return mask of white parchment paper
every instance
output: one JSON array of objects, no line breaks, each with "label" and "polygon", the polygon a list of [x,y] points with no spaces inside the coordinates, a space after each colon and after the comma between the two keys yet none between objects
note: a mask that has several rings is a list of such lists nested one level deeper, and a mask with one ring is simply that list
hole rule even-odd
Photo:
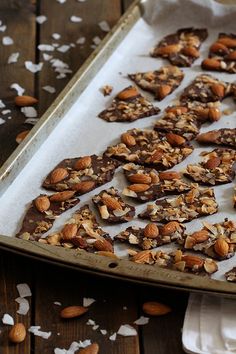
[{"label": "white parchment paper", "polygon": [[[202,46],[200,58],[196,60],[192,68],[184,68],[185,77],[179,88],[161,102],[153,102],[162,109],[162,110],[178,98],[184,87],[190,83],[201,71],[200,66],[202,59],[206,57],[211,43],[216,40],[219,32],[236,32],[235,18],[236,14],[236,6],[226,6],[216,3],[212,0],[164,0],[145,2],[146,11],[144,17],[139,20],[76,102],[23,170],[0,199],[0,234],[12,236],[18,231],[27,206],[38,194],[46,192],[40,186],[45,177],[61,159],[92,154],[102,154],[108,146],[117,142],[121,133],[131,128],[151,128],[153,124],[161,115],[145,118],[132,123],[108,123],[97,117],[98,113],[110,104],[113,96],[122,89],[131,84],[126,74],[141,71],[147,71],[157,69],[168,62],[164,60],[150,57],[149,53],[151,49],[162,37],[175,31],[180,28],[191,26],[208,28],[209,36]],[[188,232],[201,228],[203,220],[211,222],[223,221],[225,217],[235,219],[236,211],[233,207],[233,183],[222,186],[218,186],[214,188],[220,211],[215,215],[199,219],[186,224]],[[122,191],[126,183],[120,168],[110,183],[97,189],[92,192],[81,197],[81,203],[58,218],[50,232],[59,229],[62,225],[75,211],[86,203],[90,203],[92,210],[91,196],[112,185]],[[220,121],[210,125],[204,125],[201,132],[224,127],[236,128],[236,113],[227,116],[223,116]],[[213,148],[200,148],[196,146],[195,151],[182,163],[176,166],[174,170],[181,170],[189,163],[200,161],[199,153]],[[108,231],[113,236],[131,224],[144,225],[144,221],[136,219],[133,222],[114,226],[107,226],[100,219],[102,227]],[[224,272],[236,264],[236,256],[231,259],[219,263],[219,269],[214,278],[224,280]],[[114,89],[111,96],[103,97],[99,89],[106,84],[112,85]],[[213,76],[231,82],[235,81],[235,75],[211,72]],[[232,99],[225,99],[222,109],[229,108],[235,110],[235,105]],[[119,245],[117,249],[121,256],[126,254],[125,247]],[[145,209],[146,204],[137,205],[136,215]],[[175,246],[164,246],[164,250],[169,250]],[[153,101],[153,97],[145,92],[144,94]],[[129,203],[135,205],[131,198]]]}]

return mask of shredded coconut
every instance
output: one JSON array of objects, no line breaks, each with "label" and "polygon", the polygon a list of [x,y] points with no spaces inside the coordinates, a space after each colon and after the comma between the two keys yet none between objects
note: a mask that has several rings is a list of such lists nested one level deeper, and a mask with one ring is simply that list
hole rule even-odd
[{"label": "shredded coconut", "polygon": [[44,90],[52,94],[56,92],[56,89],[54,87],[47,85],[48,86],[44,86],[43,89]]},{"label": "shredded coconut", "polygon": [[35,64],[30,61],[26,61],[25,64],[26,69],[27,69],[33,73],[35,73],[42,70],[43,64],[44,63]]},{"label": "shredded coconut", "polygon": [[13,39],[12,38],[8,36],[4,36],[2,39],[2,44],[6,46],[11,45],[14,43]]},{"label": "shredded coconut", "polygon": [[3,324],[12,325],[14,325],[14,321],[13,317],[8,314],[4,314],[3,318],[2,319]]},{"label": "shredded coconut", "polygon": [[33,118],[37,117],[37,112],[35,108],[30,106],[28,107],[23,107],[21,108],[21,112],[28,118]]},{"label": "shredded coconut", "polygon": [[43,15],[38,16],[36,18],[36,22],[39,24],[43,24],[47,19],[47,17]]},{"label": "shredded coconut", "polygon": [[83,298],[83,306],[86,307],[90,306],[90,305],[96,301],[95,299],[91,298]]},{"label": "shredded coconut", "polygon": [[58,46],[57,51],[64,53],[66,52],[70,49],[70,45],[63,45],[59,47]]},{"label": "shredded coconut", "polygon": [[29,332],[35,334],[33,335],[39,336],[45,339],[48,339],[51,335],[52,332],[45,332],[40,330],[41,326],[31,326],[28,330]]},{"label": "shredded coconut", "polygon": [[101,29],[101,30],[105,32],[109,32],[110,31],[110,27],[108,23],[106,22],[108,21],[102,21],[98,23],[98,25]]},{"label": "shredded coconut", "polygon": [[118,334],[124,336],[136,336],[137,334],[137,332],[135,328],[127,324],[123,325],[121,325],[117,333]]},{"label": "shredded coconut", "polygon": [[141,316],[140,318],[135,321],[134,320],[134,324],[139,325],[144,325],[148,323],[149,322],[149,318],[147,317]]},{"label": "shredded coconut", "polygon": [[17,62],[20,54],[19,52],[15,52],[17,53],[12,53],[9,57],[7,63],[9,64]]},{"label": "shredded coconut", "polygon": [[70,21],[76,23],[78,23],[82,21],[82,18],[78,16],[74,16],[74,15],[70,17]]},{"label": "shredded coconut", "polygon": [[41,51],[54,51],[55,49],[52,45],[46,44],[40,44],[39,46],[38,44],[38,49]]},{"label": "shredded coconut", "polygon": [[19,84],[16,83],[13,83],[10,87],[11,89],[15,89],[17,91],[17,95],[20,96],[22,96],[25,91],[24,87],[23,89]]},{"label": "shredded coconut", "polygon": [[25,315],[28,313],[29,309],[29,301],[27,299],[20,297],[16,298],[15,300],[19,305],[19,309],[17,311],[18,314]]}]

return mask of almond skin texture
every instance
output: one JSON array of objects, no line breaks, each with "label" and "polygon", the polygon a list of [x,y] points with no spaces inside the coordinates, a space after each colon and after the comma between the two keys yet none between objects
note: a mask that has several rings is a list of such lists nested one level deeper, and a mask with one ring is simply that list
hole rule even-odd
[{"label": "almond skin texture", "polygon": [[204,264],[203,258],[202,260],[200,257],[189,255],[185,255],[183,256],[182,257],[182,261],[186,262],[185,263],[185,266],[188,268],[194,268],[192,267],[202,268]]},{"label": "almond skin texture", "polygon": [[209,234],[207,230],[201,230],[196,232],[195,232],[190,236],[197,242],[195,243],[200,243],[205,241],[208,240],[209,236]]},{"label": "almond skin texture", "polygon": [[112,197],[108,195],[103,195],[102,198],[103,203],[110,209],[113,210],[122,210],[122,207],[119,201]]},{"label": "almond skin texture", "polygon": [[213,84],[211,87],[212,92],[216,95],[221,98],[223,98],[225,93],[225,89],[223,85],[219,84]]},{"label": "almond skin texture", "polygon": [[42,213],[42,212],[47,211],[50,207],[50,201],[48,197],[46,196],[39,196],[39,197],[35,199],[34,203],[37,210]]},{"label": "almond skin texture", "polygon": [[23,95],[24,96],[19,96],[15,97],[15,101],[14,99],[16,105],[20,107],[29,106],[33,105],[39,102],[38,101],[36,98],[35,98],[31,96]]},{"label": "almond skin texture", "polygon": [[86,181],[83,181],[74,185],[72,188],[76,191],[83,194],[88,192],[92,190],[95,186],[95,182],[93,181],[89,181],[90,180]]},{"label": "almond skin texture", "polygon": [[160,180],[167,180],[180,179],[181,177],[180,173],[173,171],[163,171],[165,172],[160,172],[159,175]]},{"label": "almond skin texture", "polygon": [[76,224],[67,224],[63,227],[62,232],[64,241],[65,240],[69,240],[74,237],[76,236],[78,228]]},{"label": "almond skin texture", "polygon": [[158,89],[157,91],[157,95],[158,99],[162,100],[163,99],[171,92],[172,88],[168,85],[161,85]]},{"label": "almond skin texture", "polygon": [[229,54],[225,59],[230,60],[236,60],[236,51],[234,51],[230,53]]},{"label": "almond skin texture", "polygon": [[214,53],[223,54],[227,54],[229,51],[227,47],[223,44],[219,42],[215,42],[215,44],[214,42],[210,48],[210,52]]},{"label": "almond skin texture", "polygon": [[171,44],[173,45],[169,45],[158,48],[155,52],[160,55],[167,55],[177,53],[181,48],[182,47],[178,44]]},{"label": "almond skin texture", "polygon": [[213,142],[220,136],[220,132],[216,131],[212,131],[212,132],[203,133],[198,136],[196,140],[201,143],[204,143]]},{"label": "almond skin texture", "polygon": [[221,113],[219,109],[215,108],[211,108],[213,107],[209,108],[208,112],[208,116],[211,121],[218,121],[220,119],[221,115]]},{"label": "almond skin texture", "polygon": [[221,68],[220,61],[212,58],[208,58],[203,60],[201,65],[203,69],[215,70],[219,70]]},{"label": "almond skin texture", "polygon": [[213,169],[219,166],[221,162],[221,159],[218,157],[213,157],[211,158],[206,162],[204,166],[205,166],[205,168],[209,169]]},{"label": "almond skin texture", "polygon": [[121,136],[121,140],[125,145],[129,147],[130,146],[134,146],[136,145],[136,141],[134,137],[131,134],[127,133],[123,133]]},{"label": "almond skin texture", "polygon": [[122,100],[126,100],[137,97],[139,94],[138,89],[137,91],[136,87],[131,86],[133,87],[127,88],[127,89],[120,92],[117,96],[118,99]]},{"label": "almond skin texture", "polygon": [[16,136],[16,142],[19,144],[23,141],[28,134],[29,134],[30,130],[26,130],[21,132]]},{"label": "almond skin texture", "polygon": [[170,107],[166,109],[166,112],[169,113],[179,114],[183,113],[187,113],[188,109],[187,107],[181,106],[177,106],[175,107]]},{"label": "almond skin texture", "polygon": [[160,161],[160,160],[163,156],[163,150],[161,149],[156,149],[152,155],[151,154],[150,162],[153,162]]},{"label": "almond skin texture", "polygon": [[23,323],[16,323],[18,324],[13,325],[9,333],[9,340],[13,343],[19,343],[23,342],[26,336],[26,331],[25,327]]},{"label": "almond skin texture", "polygon": [[99,347],[97,343],[94,343],[90,345],[85,348],[80,349],[78,354],[98,354],[99,352]]},{"label": "almond skin texture", "polygon": [[135,192],[143,192],[149,189],[150,187],[150,186],[146,184],[141,184],[141,183],[139,184],[133,184],[128,187],[131,190]]},{"label": "almond skin texture", "polygon": [[168,236],[175,232],[179,227],[179,223],[175,221],[172,221],[164,225],[161,229],[161,235],[166,236]]},{"label": "almond skin texture", "polygon": [[60,314],[61,318],[68,319],[82,316],[84,314],[88,311],[88,310],[89,309],[82,306],[68,306],[61,310]]},{"label": "almond skin texture", "polygon": [[92,161],[90,156],[85,156],[79,159],[75,162],[74,167],[77,170],[82,170],[87,168],[91,166],[91,163]]},{"label": "almond skin texture", "polygon": [[68,175],[68,171],[66,169],[62,168],[57,168],[53,171],[52,172],[50,176],[50,181],[52,184],[57,183],[65,179]]},{"label": "almond skin texture", "polygon": [[150,223],[146,225],[144,229],[144,236],[148,238],[154,238],[158,237],[159,233],[159,230],[156,224],[152,223]]},{"label": "almond skin texture", "polygon": [[227,242],[224,239],[220,238],[218,240],[217,238],[215,245],[214,244],[214,249],[217,254],[222,257],[224,257],[228,254],[229,250],[229,246]]},{"label": "almond skin texture", "polygon": [[130,182],[135,183],[139,183],[150,184],[152,181],[151,177],[147,175],[143,174],[133,174],[135,175],[130,175],[128,178]]},{"label": "almond skin texture", "polygon": [[113,247],[111,243],[104,239],[105,240],[96,240],[93,244],[93,245],[98,251],[113,252]]},{"label": "almond skin texture", "polygon": [[143,304],[142,308],[144,313],[151,316],[161,316],[166,314],[172,311],[172,309],[168,306],[164,304],[157,302],[147,302]]},{"label": "almond skin texture", "polygon": [[224,45],[229,48],[233,48],[236,47],[236,39],[235,39],[228,37],[221,37],[223,38],[219,38],[218,41],[220,43]]},{"label": "almond skin texture", "polygon": [[167,140],[171,145],[175,147],[176,146],[180,146],[184,144],[186,140],[183,137],[173,133],[168,133],[166,136]]},{"label": "almond skin texture", "polygon": [[186,47],[183,49],[183,53],[188,56],[190,56],[194,58],[198,58],[200,55],[199,51],[194,47]]},{"label": "almond skin texture", "polygon": [[97,252],[96,253],[96,254],[107,257],[112,258],[117,260],[118,259],[120,258],[116,256],[113,252],[105,251],[99,251]]},{"label": "almond skin texture", "polygon": [[68,191],[64,191],[53,194],[50,198],[50,201],[57,202],[62,202],[67,200],[73,197],[75,193],[75,191],[74,191],[66,190]]}]

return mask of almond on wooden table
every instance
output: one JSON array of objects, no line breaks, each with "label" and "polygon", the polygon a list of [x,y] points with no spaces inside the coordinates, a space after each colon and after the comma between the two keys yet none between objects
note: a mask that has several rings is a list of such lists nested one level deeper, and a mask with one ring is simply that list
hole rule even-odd
[{"label": "almond on wooden table", "polygon": [[88,308],[81,306],[68,306],[61,310],[60,314],[61,318],[66,319],[68,319],[82,316],[84,314],[88,311]]},{"label": "almond on wooden table", "polygon": [[38,103],[38,99],[35,98],[31,96],[24,95],[22,96],[16,96],[15,99],[15,104],[20,107],[29,106],[33,105],[37,103]]},{"label": "almond on wooden table", "polygon": [[30,130],[27,130],[23,131],[18,134],[17,133],[16,139],[15,139],[18,144],[20,144],[25,138],[28,134],[29,134]]},{"label": "almond on wooden table", "polygon": [[19,343],[23,342],[26,336],[26,331],[25,327],[23,323],[15,323],[17,324],[13,325],[9,333],[9,340],[13,343]]},{"label": "almond on wooden table", "polygon": [[142,308],[145,314],[152,316],[159,316],[164,315],[172,311],[172,309],[168,306],[164,304],[157,302],[153,301],[151,302],[147,302],[143,304]]}]

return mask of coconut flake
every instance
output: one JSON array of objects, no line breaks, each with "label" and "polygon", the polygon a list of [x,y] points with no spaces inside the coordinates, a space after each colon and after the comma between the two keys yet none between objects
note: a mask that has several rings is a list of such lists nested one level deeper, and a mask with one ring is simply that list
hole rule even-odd
[{"label": "coconut flake", "polygon": [[1,27],[0,25],[0,32],[5,32],[5,31],[7,27],[6,25],[2,25]]},{"label": "coconut flake", "polygon": [[65,0],[55,0],[61,4],[65,3],[67,1]]},{"label": "coconut flake", "polygon": [[12,38],[8,36],[4,36],[2,39],[2,44],[6,46],[12,45],[14,42]]},{"label": "coconut flake", "polygon": [[124,336],[136,336],[137,334],[137,332],[135,328],[127,324],[123,325],[121,325],[117,333],[118,334]]},{"label": "coconut flake", "polygon": [[6,107],[2,100],[0,100],[0,108],[5,108]]},{"label": "coconut flake", "polygon": [[67,63],[65,63],[59,59],[53,59],[49,61],[52,63],[52,67],[59,68],[67,68],[69,67]]},{"label": "coconut flake", "polygon": [[19,52],[15,52],[17,53],[12,53],[9,57],[7,63],[9,64],[17,62],[20,54]]},{"label": "coconut flake", "polygon": [[82,18],[78,16],[73,15],[73,16],[70,17],[70,21],[76,23],[78,23],[82,21]]},{"label": "coconut flake", "polygon": [[140,318],[133,322],[134,324],[139,325],[144,325],[148,324],[149,320],[149,319],[148,317],[140,316]]},{"label": "coconut flake", "polygon": [[97,330],[99,327],[99,325],[94,325],[92,328],[93,330]]},{"label": "coconut flake", "polygon": [[66,75],[62,73],[56,76],[57,79],[61,79],[66,78]]},{"label": "coconut flake", "polygon": [[39,24],[43,24],[47,19],[47,17],[43,15],[38,16],[36,18],[36,22]]},{"label": "coconut flake", "polygon": [[127,310],[127,306],[123,306],[123,310]]},{"label": "coconut flake", "polygon": [[1,118],[0,119],[0,125],[4,124],[5,122],[5,120]]},{"label": "coconut flake", "polygon": [[91,325],[92,326],[96,325],[95,321],[91,319],[89,319],[86,324],[87,325]]},{"label": "coconut flake", "polygon": [[35,334],[33,335],[39,336],[45,339],[48,339],[51,335],[52,332],[48,332],[42,331],[40,330],[41,326],[31,326],[28,330],[29,332]]},{"label": "coconut flake", "polygon": [[83,298],[83,306],[86,307],[90,306],[90,305],[96,301],[95,299],[91,298]]},{"label": "coconut flake", "polygon": [[61,302],[55,301],[54,304],[60,306],[62,306]]},{"label": "coconut flake", "polygon": [[25,297],[32,296],[32,293],[30,288],[28,284],[26,283],[19,283],[21,284],[17,284],[17,286],[16,286],[20,297],[24,298]]},{"label": "coconut flake", "polygon": [[85,2],[87,0],[78,0],[78,2]]},{"label": "coconut flake", "polygon": [[19,305],[19,309],[17,311],[18,314],[25,315],[28,313],[30,307],[29,305],[29,301],[27,299],[20,297],[16,298],[15,300]]},{"label": "coconut flake", "polygon": [[11,110],[7,109],[5,111],[4,109],[1,113],[4,115],[11,113]]},{"label": "coconut flake", "polygon": [[85,348],[93,343],[91,343],[91,340],[87,339],[83,341],[79,341],[79,344],[80,348]]},{"label": "coconut flake", "polygon": [[52,36],[53,39],[58,40],[61,38],[61,35],[57,33],[53,33]]},{"label": "coconut flake", "polygon": [[116,340],[117,333],[116,332],[112,334],[109,338],[109,340],[114,341]]},{"label": "coconut flake", "polygon": [[98,23],[98,25],[101,29],[101,30],[105,32],[109,32],[110,31],[110,27],[107,21],[102,21]]},{"label": "coconut flake", "polygon": [[76,42],[76,43],[81,45],[85,43],[86,42],[86,38],[84,37],[80,37]]},{"label": "coconut flake", "polygon": [[38,49],[41,51],[54,51],[54,47],[52,45],[46,44],[40,44],[39,46],[38,44]]},{"label": "coconut flake", "polygon": [[28,107],[23,107],[21,108],[21,112],[28,118],[33,118],[37,117],[37,112],[35,108],[30,106]]},{"label": "coconut flake", "polygon": [[43,90],[44,90],[52,94],[56,92],[56,89],[53,87],[48,85],[43,87],[42,86]]},{"label": "coconut flake", "polygon": [[93,41],[95,45],[99,45],[101,43],[101,39],[97,36],[96,35],[93,39]]},{"label": "coconut flake", "polygon": [[77,46],[73,43],[70,43],[70,47],[75,48]]},{"label": "coconut flake", "polygon": [[14,321],[13,317],[8,314],[4,314],[3,318],[2,319],[3,324],[10,325],[14,325]]},{"label": "coconut flake", "polygon": [[17,91],[17,95],[20,96],[22,96],[25,91],[24,87],[23,89],[19,84],[16,83],[13,83],[10,87],[11,89],[15,89]]},{"label": "coconut flake", "polygon": [[41,71],[42,67],[43,67],[43,63],[35,64],[31,61],[26,61],[25,64],[26,69],[27,69],[33,73],[35,73],[39,71]]},{"label": "coconut flake", "polygon": [[52,59],[53,57],[53,56],[46,54],[48,53],[43,53],[43,57],[45,61],[48,61]]},{"label": "coconut flake", "polygon": [[100,329],[100,331],[102,335],[106,335],[107,334],[107,330],[103,329]]},{"label": "coconut flake", "polygon": [[70,49],[70,45],[63,45],[59,47],[58,46],[57,51],[64,53],[66,52]]},{"label": "coconut flake", "polygon": [[29,124],[34,125],[38,122],[38,118],[27,118],[25,121],[25,123]]}]

